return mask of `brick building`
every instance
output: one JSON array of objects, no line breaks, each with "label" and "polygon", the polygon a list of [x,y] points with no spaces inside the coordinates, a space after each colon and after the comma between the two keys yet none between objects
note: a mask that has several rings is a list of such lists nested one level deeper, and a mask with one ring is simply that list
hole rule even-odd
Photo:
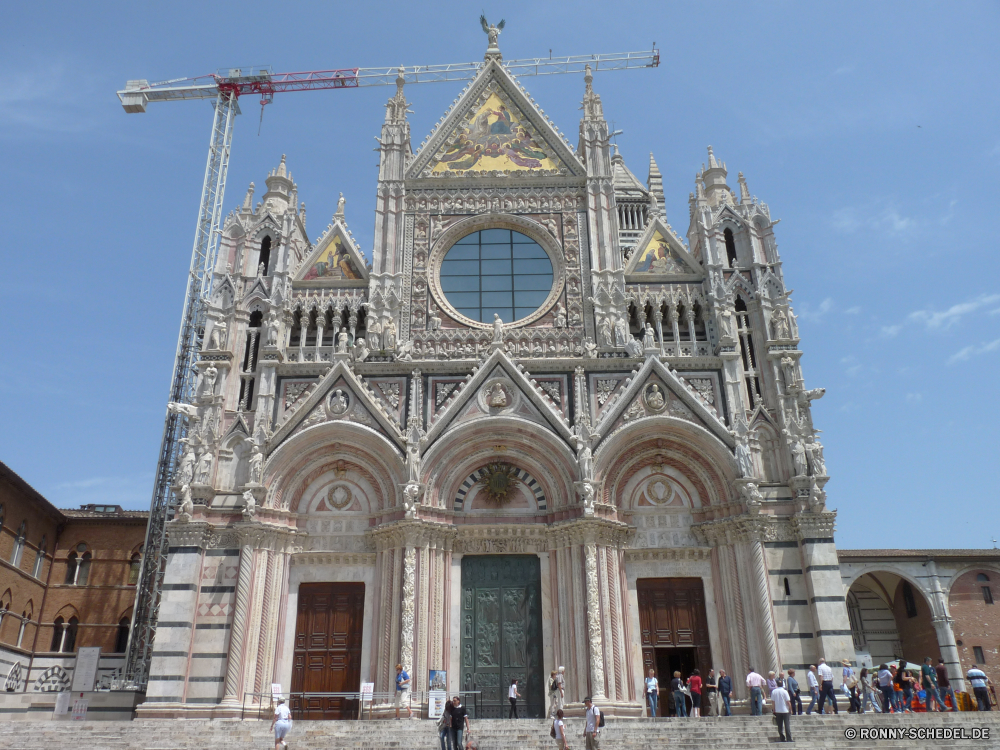
[{"label": "brick building", "polygon": [[127,639],[148,512],[124,511],[118,505],[86,505],[77,510],[57,509],[6,465],[0,462],[0,667],[7,676],[15,663],[21,664],[21,677],[17,689],[22,690],[48,668],[58,665],[71,674],[74,653],[80,646],[100,646],[102,650],[101,672],[109,672],[121,666]]}]

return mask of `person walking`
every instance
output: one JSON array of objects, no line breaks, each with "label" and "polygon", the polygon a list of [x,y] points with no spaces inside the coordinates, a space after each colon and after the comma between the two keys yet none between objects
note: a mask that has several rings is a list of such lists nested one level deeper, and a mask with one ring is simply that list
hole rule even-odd
[{"label": "person walking", "polygon": [[460,696],[455,695],[452,702],[452,724],[451,729],[453,750],[462,750],[464,746],[462,741],[464,731],[471,730],[467,709],[461,702]]},{"label": "person walking", "polygon": [[906,660],[900,660],[900,666],[896,672],[900,677],[900,685],[903,693],[904,705],[904,709],[906,713],[912,713],[912,703],[914,692],[915,679],[909,670],[903,668]]},{"label": "person walking", "polygon": [[725,670],[720,669],[718,685],[719,695],[722,702],[722,706],[725,710],[725,716],[732,716],[731,709],[732,683],[732,679],[726,674]]},{"label": "person walking", "polygon": [[292,727],[291,713],[283,698],[279,698],[277,703],[272,721],[271,728],[274,732],[275,738],[275,750],[288,747],[285,738]]},{"label": "person walking", "polygon": [[886,663],[880,665],[877,675],[877,684],[882,697],[882,714],[895,713],[897,708],[894,688],[893,683],[893,675]]},{"label": "person walking", "polygon": [[773,712],[778,729],[779,739],[780,742],[791,742],[792,738],[790,728],[791,698],[781,679],[776,680],[776,687],[772,690],[770,695],[773,705]]},{"label": "person walking", "polygon": [[555,718],[558,707],[557,695],[559,691],[558,684],[556,681],[557,671],[553,669],[550,673],[550,677],[548,685],[549,705],[549,710],[548,714],[550,718]]},{"label": "person walking", "polygon": [[790,696],[791,702],[791,713],[795,715],[801,715],[803,711],[801,696],[801,690],[798,682],[796,678],[794,669],[789,669],[788,673],[788,677],[785,682],[785,686]]},{"label": "person walking", "polygon": [[805,714],[810,715],[817,704],[819,695],[819,683],[817,675],[817,667],[814,665],[810,665],[807,675],[807,684],[810,694],[811,702]]},{"label": "person walking", "polygon": [[[904,671],[901,666],[892,665],[890,668],[892,673],[892,679],[895,701],[895,705],[897,712],[904,712],[904,699],[905,695],[904,686],[905,682],[904,677]],[[901,664],[906,662],[901,660]]]},{"label": "person walking", "polygon": [[570,750],[566,736],[566,729],[564,719],[564,713],[562,709],[558,709],[553,720],[552,734],[556,743],[556,747],[560,750]]},{"label": "person walking", "polygon": [[710,669],[704,681],[704,689],[703,700],[706,711],[705,716],[713,716],[718,717],[719,712],[717,686],[717,682],[714,669]]},{"label": "person walking", "polygon": [[565,708],[565,686],[566,682],[564,666],[559,666],[556,674],[555,681],[557,687],[556,696],[556,710]]},{"label": "person walking", "polygon": [[411,680],[409,675],[403,668],[401,664],[396,664],[396,670],[395,711],[395,719],[400,720],[400,707],[405,702],[408,713],[408,718],[412,719],[412,711],[410,697],[410,686]]},{"label": "person walking", "polygon": [[861,709],[861,704],[858,692],[858,680],[849,660],[845,658],[841,660],[842,668],[842,685],[849,695],[849,713],[860,713]]},{"label": "person walking", "polygon": [[820,714],[824,714],[824,704],[826,699],[829,699],[835,714],[839,714],[836,698],[833,687],[833,671],[821,656],[817,670],[821,687],[818,708]]},{"label": "person walking", "polygon": [[584,704],[586,709],[584,735],[585,745],[585,750],[600,750],[599,738],[601,727],[601,712],[592,702],[589,696],[584,698]]},{"label": "person walking", "polygon": [[766,680],[766,687],[767,689],[765,697],[766,698],[770,696],[771,691],[777,687],[777,684],[775,672],[773,670],[768,672],[768,676]]},{"label": "person walking", "polygon": [[921,667],[921,686],[925,693],[924,707],[926,711],[930,712],[932,710],[931,705],[932,700],[938,706],[937,711],[942,712],[946,710],[938,693],[937,673],[932,665],[932,657],[926,656]]},{"label": "person walking", "polygon": [[700,711],[702,695],[702,680],[698,669],[694,669],[689,677],[687,681],[687,686],[691,694],[692,702],[692,718],[700,718]]},{"label": "person walking", "polygon": [[674,671],[670,686],[674,701],[675,707],[675,716],[681,718],[687,716],[686,705],[686,697],[683,691],[684,683],[681,677],[681,671]]},{"label": "person walking", "polygon": [[516,701],[521,696],[517,689],[517,680],[512,678],[509,690],[509,695],[510,709],[508,719],[514,718],[515,719],[519,718],[518,714]]},{"label": "person walking", "polygon": [[658,706],[659,688],[658,681],[655,675],[654,669],[650,668],[648,671],[648,675],[645,681],[645,691],[650,718],[655,718],[658,714]]},{"label": "person walking", "polygon": [[870,694],[872,689],[870,676],[867,668],[862,667],[859,677],[859,688],[861,695],[861,701],[860,714],[866,713],[869,701],[871,696]]},{"label": "person walking", "polygon": [[751,665],[746,680],[746,685],[750,689],[751,711],[751,715],[756,716],[762,715],[763,701],[763,690],[766,684],[765,680],[760,674],[756,673]]},{"label": "person walking", "polygon": [[949,696],[951,701],[951,712],[957,711],[957,703],[954,691],[950,684],[946,667],[943,659],[939,658],[937,667],[935,668],[937,679],[940,703],[945,707],[945,695]]},{"label": "person walking", "polygon": [[438,724],[439,738],[441,750],[454,750],[452,743],[452,731],[453,705],[452,701],[446,701],[440,718]]},{"label": "person walking", "polygon": [[983,671],[974,663],[966,675],[966,676],[973,688],[975,697],[977,702],[977,709],[980,711],[991,711],[991,701],[987,686],[990,680]]}]

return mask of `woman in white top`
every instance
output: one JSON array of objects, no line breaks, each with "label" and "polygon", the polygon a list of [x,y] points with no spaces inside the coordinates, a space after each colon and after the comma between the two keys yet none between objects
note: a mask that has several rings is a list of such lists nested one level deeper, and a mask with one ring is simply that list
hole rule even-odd
[{"label": "woman in white top", "polygon": [[509,696],[510,706],[511,706],[508,718],[512,718],[516,719],[519,718],[517,709],[516,700],[520,695],[517,689],[517,680],[512,678],[509,690]]},{"label": "woman in white top", "polygon": [[274,731],[275,735],[275,750],[279,750],[283,747],[287,748],[287,744],[284,740],[292,725],[290,711],[284,700],[279,698],[272,721],[271,727]]},{"label": "woman in white top", "polygon": [[645,691],[650,714],[650,718],[655,718],[658,714],[658,702],[659,690],[658,681],[655,675],[654,669],[650,668],[648,671],[648,676],[645,681]]},{"label": "woman in white top", "polygon": [[569,750],[569,746],[566,737],[566,729],[564,721],[564,713],[562,709],[558,709],[553,720],[553,731],[557,748],[561,750]]}]

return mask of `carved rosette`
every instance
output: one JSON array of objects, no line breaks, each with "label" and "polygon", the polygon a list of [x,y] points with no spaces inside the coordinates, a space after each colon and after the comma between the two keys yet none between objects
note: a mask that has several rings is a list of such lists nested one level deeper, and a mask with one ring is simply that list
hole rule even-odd
[{"label": "carved rosette", "polygon": [[407,547],[404,553],[403,562],[403,572],[401,618],[401,635],[400,662],[408,673],[412,671],[413,663],[413,653],[415,610],[415,584],[416,550],[412,547]]},{"label": "carved rosette", "polygon": [[589,644],[590,667],[593,698],[603,698],[605,678],[603,659],[603,643],[601,623],[601,613],[598,584],[597,554],[596,545],[589,544],[584,547],[585,557],[586,597]]}]

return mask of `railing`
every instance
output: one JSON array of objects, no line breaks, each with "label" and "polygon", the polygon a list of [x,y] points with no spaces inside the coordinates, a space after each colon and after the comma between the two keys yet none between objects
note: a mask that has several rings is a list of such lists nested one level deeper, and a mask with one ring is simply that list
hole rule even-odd
[{"label": "railing", "polygon": [[[316,700],[336,710],[332,704],[338,703],[343,720],[363,720],[367,711],[367,720],[380,717],[374,714],[394,713],[395,691],[365,693],[363,703],[361,691],[329,692],[244,693],[241,709],[241,720],[252,719],[271,719],[278,698],[283,698],[289,705],[293,720],[302,720],[308,714],[324,713],[326,709],[321,707],[313,708],[306,706],[307,702],[314,705]],[[482,709],[481,691],[445,691],[449,699],[457,695],[461,696],[463,704],[469,709],[471,718],[478,716]],[[422,718],[427,718],[429,691],[408,691],[408,705]],[[401,711],[407,708],[405,704],[400,707]],[[473,703],[468,706],[469,698]]]}]

